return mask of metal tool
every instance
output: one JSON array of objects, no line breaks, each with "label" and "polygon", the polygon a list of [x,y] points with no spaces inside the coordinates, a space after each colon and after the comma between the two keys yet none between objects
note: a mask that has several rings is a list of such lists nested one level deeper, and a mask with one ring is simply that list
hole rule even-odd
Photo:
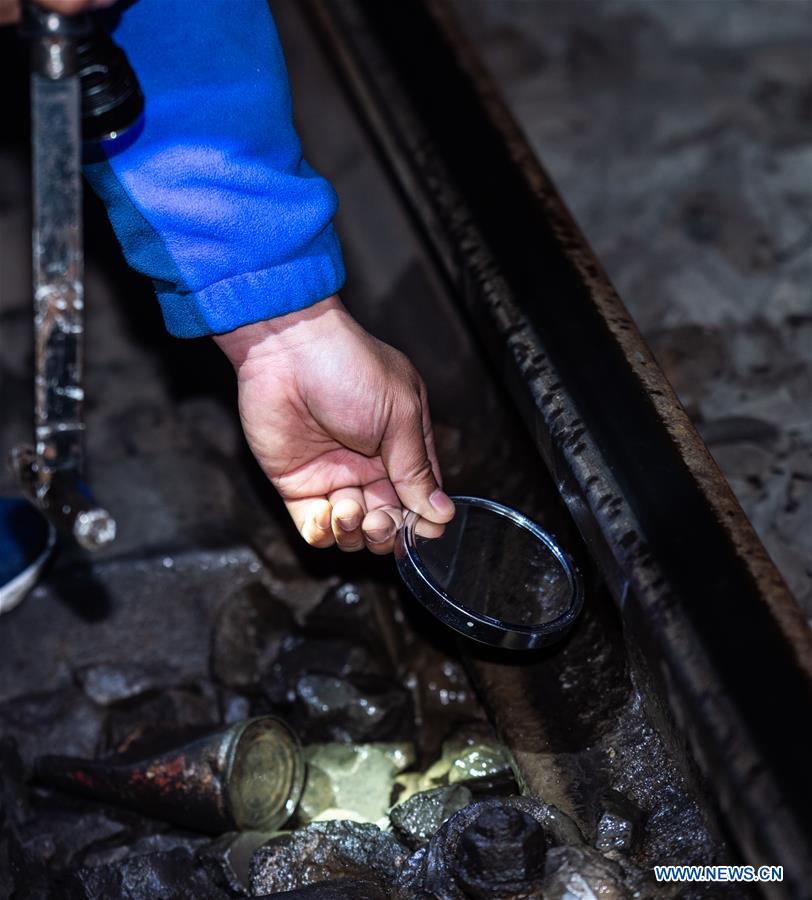
[{"label": "metal tool", "polygon": [[70,535],[84,549],[94,550],[113,542],[116,531],[115,520],[94,498],[82,480],[84,457],[83,381],[84,327],[81,166],[83,121],[88,139],[97,140],[115,137],[134,123],[143,108],[143,98],[134,74],[120,48],[86,14],[68,17],[45,10],[28,1],[24,6],[22,32],[31,41],[31,130],[33,185],[33,268],[35,347],[34,447],[18,447],[11,453],[11,463],[27,495],[61,533]]}]

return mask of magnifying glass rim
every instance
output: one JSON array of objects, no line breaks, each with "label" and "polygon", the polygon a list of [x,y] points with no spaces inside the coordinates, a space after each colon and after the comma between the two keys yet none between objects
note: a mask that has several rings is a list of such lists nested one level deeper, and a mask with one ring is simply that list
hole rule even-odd
[{"label": "magnifying glass rim", "polygon": [[[465,495],[456,495],[451,498],[455,504],[476,507],[492,512],[509,520],[528,531],[543,543],[555,557],[567,575],[570,588],[570,600],[566,609],[553,620],[534,626],[527,626],[505,622],[462,606],[453,600],[435,580],[424,565],[417,550],[415,527],[420,518],[415,512],[408,512],[398,533],[398,566],[404,579],[420,601],[448,625],[462,634],[489,645],[528,649],[548,643],[571,625],[581,610],[583,603],[583,585],[577,567],[552,536],[523,514],[512,508],[491,500]],[[445,607],[427,603],[425,597],[404,571],[404,557],[423,586],[444,601]]]}]

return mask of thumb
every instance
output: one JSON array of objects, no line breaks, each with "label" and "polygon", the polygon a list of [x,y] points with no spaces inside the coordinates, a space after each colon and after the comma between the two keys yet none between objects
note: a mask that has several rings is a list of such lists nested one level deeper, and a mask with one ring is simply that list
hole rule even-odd
[{"label": "thumb", "polygon": [[422,398],[416,393],[412,397],[403,399],[393,411],[381,442],[381,457],[389,478],[402,505],[432,522],[442,524],[452,520],[454,513],[454,506],[451,500],[440,488],[429,452],[430,440],[427,447],[426,430],[431,437],[431,426],[423,410]]}]

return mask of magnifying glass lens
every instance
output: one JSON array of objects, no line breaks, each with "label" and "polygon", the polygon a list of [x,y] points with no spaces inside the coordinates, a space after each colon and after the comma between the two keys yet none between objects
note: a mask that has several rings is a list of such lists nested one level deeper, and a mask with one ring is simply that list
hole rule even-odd
[{"label": "magnifying glass lens", "polygon": [[553,538],[520,513],[493,501],[470,497],[455,497],[456,515],[446,526],[436,526],[412,514],[407,516],[396,547],[399,571],[414,595],[447,625],[473,638],[490,644],[520,648],[539,646],[559,635],[574,621],[582,602],[580,580],[575,567]]}]

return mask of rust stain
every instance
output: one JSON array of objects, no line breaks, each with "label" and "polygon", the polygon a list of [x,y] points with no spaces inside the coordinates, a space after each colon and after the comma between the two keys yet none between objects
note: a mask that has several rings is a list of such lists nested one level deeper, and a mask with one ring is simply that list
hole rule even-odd
[{"label": "rust stain", "polygon": [[94,787],[94,779],[85,772],[81,770],[76,770],[69,774],[71,778],[75,783],[84,786],[82,787],[90,788]]},{"label": "rust stain", "polygon": [[164,791],[183,789],[186,773],[186,759],[185,754],[180,754],[176,757],[168,760],[162,760],[146,769],[143,777],[155,785],[159,790]]}]

